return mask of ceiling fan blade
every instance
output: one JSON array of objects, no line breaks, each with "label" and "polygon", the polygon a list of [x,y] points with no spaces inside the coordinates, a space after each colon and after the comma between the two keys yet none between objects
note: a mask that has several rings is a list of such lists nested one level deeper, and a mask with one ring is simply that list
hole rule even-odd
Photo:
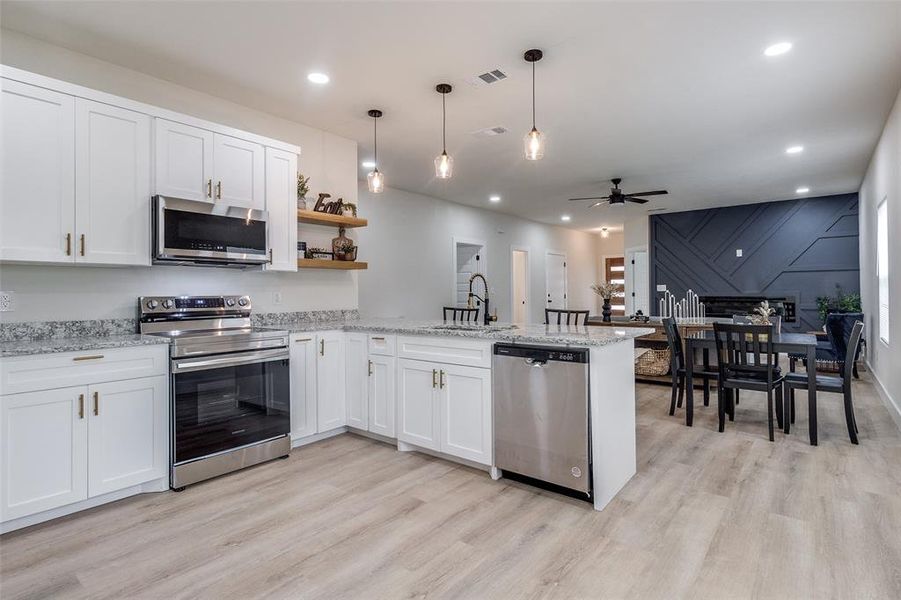
[{"label": "ceiling fan blade", "polygon": [[655,190],[657,191],[652,191],[641,193],[631,193],[625,195],[629,196],[646,196],[661,195],[668,194],[668,190]]},{"label": "ceiling fan blade", "polygon": [[606,197],[586,197],[574,198],[570,198],[569,201],[593,200],[605,200],[609,198],[609,196],[604,196]]},{"label": "ceiling fan blade", "polygon": [[648,200],[640,198],[634,198],[628,197],[624,199],[626,200],[626,201],[635,203],[642,204],[649,202]]}]

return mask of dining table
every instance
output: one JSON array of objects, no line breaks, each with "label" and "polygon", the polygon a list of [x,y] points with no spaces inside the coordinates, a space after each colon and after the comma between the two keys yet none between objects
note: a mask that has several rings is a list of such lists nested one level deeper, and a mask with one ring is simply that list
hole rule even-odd
[{"label": "dining table", "polygon": [[[817,345],[817,336],[807,333],[779,332],[773,335],[771,342],[774,352],[806,355],[807,365],[807,383],[809,414],[809,427],[810,445],[817,445],[816,385],[815,352]],[[696,331],[684,335],[686,381],[693,381],[696,353],[700,350],[702,357],[703,371],[709,371],[716,368],[711,366],[709,357],[711,349],[716,355],[716,344],[714,331]],[[693,385],[686,385],[686,426],[693,426]],[[786,393],[783,398],[784,432],[789,433],[789,397]]]}]

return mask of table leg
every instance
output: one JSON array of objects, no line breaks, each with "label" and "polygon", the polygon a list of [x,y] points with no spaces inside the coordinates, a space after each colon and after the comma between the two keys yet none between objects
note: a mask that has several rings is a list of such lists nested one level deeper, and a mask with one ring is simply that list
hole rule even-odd
[{"label": "table leg", "polygon": [[685,377],[686,383],[685,388],[686,416],[686,425],[691,427],[693,423],[693,376],[694,350],[690,341],[685,340],[685,356],[686,366],[685,364],[686,373]]},{"label": "table leg", "polygon": [[817,444],[817,407],[816,373],[815,346],[808,346],[807,351],[808,396],[809,412],[809,432],[810,444],[816,446]]}]

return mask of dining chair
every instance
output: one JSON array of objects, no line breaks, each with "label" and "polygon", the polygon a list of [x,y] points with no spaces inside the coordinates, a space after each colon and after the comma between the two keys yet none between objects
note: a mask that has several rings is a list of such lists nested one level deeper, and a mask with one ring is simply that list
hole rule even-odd
[{"label": "dining chair", "polygon": [[[587,319],[589,314],[589,310],[577,310],[551,309],[545,308],[545,324],[552,324],[551,319],[556,314],[556,320],[555,324],[560,325],[580,325],[579,319],[581,316],[581,325],[587,325]],[[564,324],[562,318],[565,314],[566,319]]]},{"label": "dining chair", "polygon": [[751,325],[714,323],[714,332],[719,372],[718,387],[718,403],[719,431],[723,433],[725,426],[725,417],[728,410],[734,419],[734,402],[727,407],[726,391],[738,390],[766,392],[769,436],[770,441],[774,441],[774,398],[776,402],[775,411],[780,428],[783,422],[783,407],[782,374],[774,359],[773,345],[768,342],[773,338],[775,330],[774,325]]},{"label": "dining chair", "polygon": [[451,320],[465,322],[478,322],[479,308],[453,307],[444,306],[443,309],[443,317],[444,321],[448,321],[448,312],[450,311],[452,316]]},{"label": "dining chair", "polygon": [[[853,409],[852,393],[851,388],[854,366],[854,360],[848,360],[848,355],[855,356],[859,348],[861,341],[864,325],[862,321],[856,321],[853,326],[849,342],[845,349],[846,353],[842,358],[842,377],[816,374],[815,387],[819,391],[843,394],[845,417],[849,435],[852,444],[858,444],[858,429]],[[790,423],[795,423],[795,410],[794,393],[796,389],[808,389],[807,374],[789,373],[784,378],[783,385],[788,395],[789,413],[784,429],[788,433]],[[815,402],[810,408],[816,412]],[[816,427],[814,419],[812,427]]]},{"label": "dining chair", "polygon": [[[843,365],[847,355],[846,349],[849,345],[852,332],[855,322],[864,320],[864,313],[831,313],[826,316],[825,329],[826,339],[818,341],[816,351],[816,361],[836,363],[842,373]],[[794,372],[796,363],[799,359],[806,365],[806,356],[789,354],[790,371]],[[860,350],[860,344],[853,355],[852,368],[853,377],[859,379],[857,366]]]},{"label": "dining chair", "polygon": [[[670,368],[672,379],[672,390],[669,414],[674,416],[676,407],[682,407],[686,384],[690,385],[694,382],[686,382],[685,358],[683,341],[674,318],[664,318],[663,325],[671,357]],[[718,379],[719,375],[717,371],[709,370],[709,366],[705,364],[702,368],[693,371],[693,377],[699,377],[703,380],[704,392],[704,405],[709,407],[709,394],[710,388],[709,384],[711,379]]]}]

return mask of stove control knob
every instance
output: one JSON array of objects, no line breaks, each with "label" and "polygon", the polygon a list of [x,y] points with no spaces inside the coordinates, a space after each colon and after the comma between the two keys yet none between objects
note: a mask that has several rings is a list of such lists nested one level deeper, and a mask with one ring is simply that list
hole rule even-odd
[{"label": "stove control knob", "polygon": [[171,299],[166,299],[162,301],[162,304],[163,308],[167,309],[171,309],[173,305],[173,303]]},{"label": "stove control knob", "polygon": [[225,304],[229,307],[233,307],[235,304],[235,299],[231,297],[230,297],[225,300]]},{"label": "stove control knob", "polygon": [[151,310],[155,310],[158,306],[158,302],[154,299],[150,299],[145,304],[147,308]]},{"label": "stove control knob", "polygon": [[246,306],[249,302],[249,298],[246,297],[246,296],[244,296],[240,298],[239,297],[238,304],[243,307]]}]

